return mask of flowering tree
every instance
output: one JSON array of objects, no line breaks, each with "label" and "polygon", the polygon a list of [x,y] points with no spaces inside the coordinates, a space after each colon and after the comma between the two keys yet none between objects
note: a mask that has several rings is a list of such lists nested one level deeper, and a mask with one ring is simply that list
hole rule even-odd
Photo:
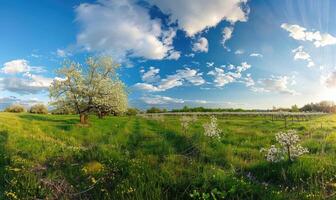
[{"label": "flowering tree", "polygon": [[53,102],[56,107],[65,107],[72,108],[76,113],[80,115],[80,122],[84,124],[87,123],[89,113],[94,113],[101,117],[107,114],[113,113],[113,114],[127,111],[127,96],[124,85],[118,78],[116,71],[118,69],[119,65],[113,62],[110,57],[102,57],[98,58],[88,58],[85,67],[75,62],[66,62],[63,68],[58,71],[58,75],[65,78],[59,78],[53,82],[50,88],[50,96]]},{"label": "flowering tree", "polygon": [[204,134],[209,137],[214,138],[218,138],[218,139],[220,138],[220,134],[222,133],[221,129],[218,128],[217,119],[215,116],[211,116],[210,119],[210,123],[203,124],[204,130]]},{"label": "flowering tree", "polygon": [[299,144],[300,140],[298,135],[297,135],[295,130],[290,130],[286,132],[281,132],[276,135],[276,140],[278,143],[279,148],[275,145],[273,145],[267,150],[263,149],[260,151],[266,151],[266,155],[265,156],[268,162],[278,162],[285,159],[287,157],[288,161],[292,162],[293,161],[302,155],[309,152],[308,149],[303,147]]}]

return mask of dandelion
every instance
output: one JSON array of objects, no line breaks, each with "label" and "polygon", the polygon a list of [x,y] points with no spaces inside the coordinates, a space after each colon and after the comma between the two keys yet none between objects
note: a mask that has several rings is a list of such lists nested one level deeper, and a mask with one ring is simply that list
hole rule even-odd
[{"label": "dandelion", "polygon": [[222,133],[221,129],[218,128],[217,119],[215,116],[211,116],[210,119],[210,123],[203,124],[204,132],[205,135],[211,138],[218,138],[218,139],[220,138],[220,134]]},{"label": "dandelion", "polygon": [[293,161],[302,155],[309,152],[308,149],[303,147],[299,144],[300,140],[299,136],[297,135],[295,130],[290,130],[286,132],[281,132],[276,135],[276,141],[278,142],[279,146],[278,148],[274,145],[273,145],[267,150],[263,149],[260,151],[265,151],[267,152],[265,156],[267,161],[272,162],[278,162],[285,159],[286,155],[287,157],[289,162]]}]

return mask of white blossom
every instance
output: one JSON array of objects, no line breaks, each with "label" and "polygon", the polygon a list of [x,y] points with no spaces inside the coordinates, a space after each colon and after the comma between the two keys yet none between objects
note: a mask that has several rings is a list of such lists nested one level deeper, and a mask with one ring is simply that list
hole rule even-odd
[{"label": "white blossom", "polygon": [[279,148],[274,145],[273,145],[267,150],[263,149],[260,151],[266,151],[266,152],[265,156],[267,161],[272,162],[278,162],[285,159],[286,156],[289,161],[293,161],[302,155],[309,152],[308,149],[303,147],[299,144],[300,140],[299,136],[297,135],[295,130],[290,130],[286,132],[281,132],[276,135],[276,140],[279,145]]},{"label": "white blossom", "polygon": [[210,123],[203,124],[204,130],[204,134],[209,137],[214,138],[218,138],[218,139],[220,138],[220,134],[222,133],[221,129],[218,128],[217,122],[217,118],[215,116],[211,116],[210,119]]},{"label": "white blossom", "polygon": [[183,116],[180,118],[181,126],[182,128],[184,133],[186,133],[188,128],[189,128],[190,123],[193,121],[192,117],[187,116]]}]

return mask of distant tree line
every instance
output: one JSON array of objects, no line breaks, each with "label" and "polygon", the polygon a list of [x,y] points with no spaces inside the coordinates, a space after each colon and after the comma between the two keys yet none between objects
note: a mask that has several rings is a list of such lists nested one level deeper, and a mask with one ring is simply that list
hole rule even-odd
[{"label": "distant tree line", "polygon": [[196,107],[192,107],[184,106],[183,108],[179,109],[173,109],[168,111],[168,110],[163,108],[163,109],[156,107],[152,107],[146,110],[146,113],[156,113],[177,112],[256,112],[254,111],[263,112],[261,111],[268,112],[317,112],[332,113],[336,113],[336,105],[334,102],[330,101],[320,101],[322,102],[315,103],[311,103],[307,104],[300,108],[296,105],[294,105],[289,108],[280,108],[273,107],[273,109],[261,110],[252,109],[230,108],[212,108]]},{"label": "distant tree line", "polygon": [[330,101],[322,101],[318,103],[312,103],[304,105],[301,109],[300,107],[300,111],[305,112],[320,112],[331,113],[335,113],[336,111],[336,106],[334,102]]}]

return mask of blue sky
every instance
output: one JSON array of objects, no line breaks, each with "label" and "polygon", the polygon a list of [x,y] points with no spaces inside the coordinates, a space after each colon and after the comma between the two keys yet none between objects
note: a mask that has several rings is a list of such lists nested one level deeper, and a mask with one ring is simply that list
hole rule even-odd
[{"label": "blue sky", "polygon": [[324,100],[335,100],[336,72],[335,68],[336,32],[336,13],[332,10],[336,3],[332,1],[298,0],[271,1],[257,0],[140,0],[116,0],[84,1],[48,0],[42,1],[4,0],[0,6],[0,24],[1,28],[0,41],[0,107],[16,102],[29,105],[39,102],[48,103],[48,87],[56,76],[55,72],[67,58],[83,63],[87,56],[109,55],[123,65],[118,74],[128,87],[130,105],[142,108],[153,106],[172,108],[185,106],[261,108],[286,107]]}]

